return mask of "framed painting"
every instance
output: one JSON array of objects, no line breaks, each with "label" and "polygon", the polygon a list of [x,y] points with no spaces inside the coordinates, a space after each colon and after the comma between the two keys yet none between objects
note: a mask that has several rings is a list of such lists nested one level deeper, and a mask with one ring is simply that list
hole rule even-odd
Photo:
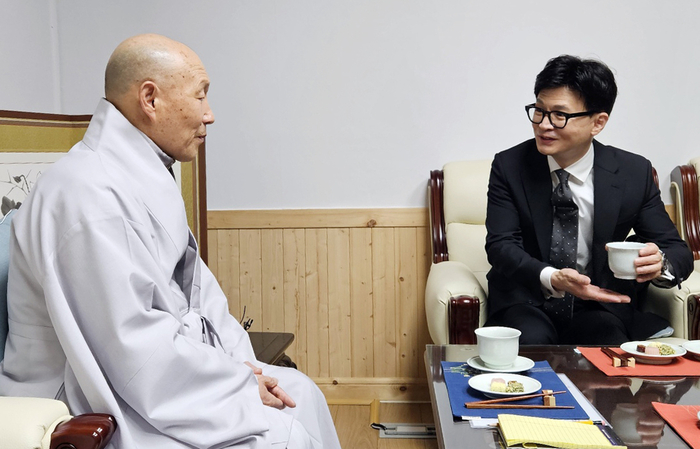
[{"label": "framed painting", "polygon": [[[29,192],[41,173],[64,154],[76,143],[81,140],[87,129],[91,116],[36,113],[0,110],[0,212],[3,216],[12,208],[18,207]],[[207,263],[207,233],[205,156],[204,145],[201,145],[197,159],[191,162],[176,164],[173,169],[184,200],[189,225],[198,242],[203,260]]]}]

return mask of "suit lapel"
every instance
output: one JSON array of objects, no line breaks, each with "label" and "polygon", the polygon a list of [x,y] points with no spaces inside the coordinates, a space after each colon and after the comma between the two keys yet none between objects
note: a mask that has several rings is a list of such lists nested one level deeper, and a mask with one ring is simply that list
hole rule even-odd
[{"label": "suit lapel", "polygon": [[522,173],[523,187],[528,203],[539,248],[544,262],[548,261],[550,251],[553,214],[551,203],[552,183],[546,156],[539,153],[533,139],[533,143],[530,149],[531,154],[524,158],[526,165]]},{"label": "suit lapel", "polygon": [[616,175],[619,167],[618,163],[610,151],[598,142],[594,140],[594,208],[593,253],[592,261],[594,265],[594,272],[598,271],[602,262],[606,257],[604,249],[604,245],[612,239],[618,219],[624,190],[624,186]]}]

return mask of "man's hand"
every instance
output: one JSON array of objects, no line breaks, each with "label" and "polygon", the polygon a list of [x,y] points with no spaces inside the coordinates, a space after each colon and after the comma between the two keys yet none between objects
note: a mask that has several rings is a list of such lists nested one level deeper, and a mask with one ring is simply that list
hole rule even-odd
[{"label": "man's hand", "polygon": [[634,262],[637,274],[636,281],[639,283],[650,281],[660,276],[663,268],[663,257],[657,245],[649,242],[644,248],[640,249],[638,258]]},{"label": "man's hand", "polygon": [[262,369],[253,365],[249,362],[245,362],[253,371],[257,378],[259,387],[260,396],[264,405],[280,409],[287,407],[293,408],[296,406],[295,402],[282,388],[278,386],[278,380],[275,378],[267,376],[262,374]]},{"label": "man's hand", "polygon": [[551,279],[552,286],[558,291],[564,291],[584,300],[592,300],[600,302],[613,303],[630,303],[629,296],[620,294],[616,292],[593,285],[589,277],[579,273],[575,270],[570,268],[564,268],[553,273]]}]

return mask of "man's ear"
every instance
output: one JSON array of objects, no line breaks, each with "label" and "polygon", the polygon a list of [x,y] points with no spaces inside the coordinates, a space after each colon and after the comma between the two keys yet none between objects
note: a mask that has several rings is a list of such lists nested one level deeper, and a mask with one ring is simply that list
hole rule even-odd
[{"label": "man's ear", "polygon": [[138,94],[139,96],[139,106],[143,113],[153,122],[156,118],[156,105],[158,101],[157,97],[158,95],[158,86],[152,81],[145,81],[140,85]]},{"label": "man's ear", "polygon": [[591,131],[591,136],[595,136],[601,132],[604,128],[609,118],[609,114],[605,112],[599,112],[594,117],[594,125]]}]

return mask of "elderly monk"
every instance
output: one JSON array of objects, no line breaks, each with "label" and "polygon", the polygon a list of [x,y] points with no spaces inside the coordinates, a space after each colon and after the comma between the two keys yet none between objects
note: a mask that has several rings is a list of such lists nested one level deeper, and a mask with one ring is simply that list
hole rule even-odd
[{"label": "elderly monk", "polygon": [[247,333],[228,312],[226,298],[211,272],[199,257],[196,242],[187,225],[185,209],[177,186],[169,170],[174,161],[192,161],[214,117],[208,103],[209,76],[197,55],[185,45],[159,35],[140,35],[123,41],[110,57],[105,74],[105,99],[101,100],[83,140],[43,175],[13,220],[8,294],[10,327],[0,381],[0,395],[56,397],[65,401],[73,413],[104,412],[115,415],[119,430],[112,442],[112,448],[340,448],[324,395],[309,378],[293,369],[269,366],[256,361]]}]

